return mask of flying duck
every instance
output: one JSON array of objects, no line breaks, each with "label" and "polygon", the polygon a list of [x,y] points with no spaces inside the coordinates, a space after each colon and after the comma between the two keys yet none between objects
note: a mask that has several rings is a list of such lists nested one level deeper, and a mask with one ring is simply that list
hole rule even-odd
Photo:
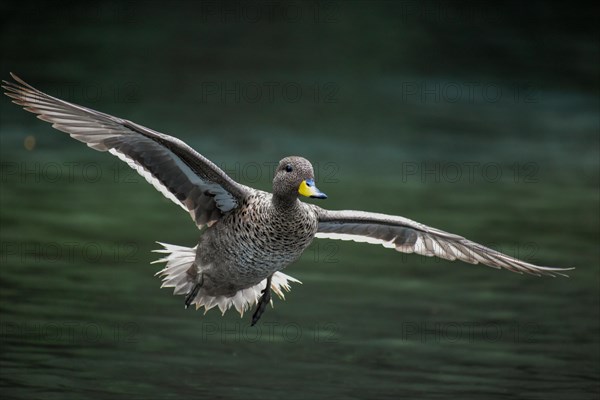
[{"label": "flying duck", "polygon": [[3,87],[12,101],[77,140],[98,151],[107,151],[129,165],[165,196],[187,212],[202,233],[196,246],[192,248],[160,243],[164,257],[154,262],[166,262],[165,268],[157,272],[163,279],[162,287],[173,287],[175,295],[185,295],[185,308],[191,305],[208,310],[216,306],[224,313],[233,306],[241,315],[256,303],[251,325],[255,325],[271,301],[271,290],[283,299],[283,291],[290,291],[290,282],[300,282],[280,271],[299,258],[315,237],[377,244],[402,252],[438,257],[534,275],[565,276],[564,271],[570,269],[539,266],[519,260],[456,235],[402,217],[362,211],[332,211],[300,201],[300,196],[326,200],[326,195],[316,187],[313,168],[309,160],[296,156],[285,157],[279,163],[274,175],[272,194],[237,183],[213,163],[180,140],[126,120],[56,98],[38,90],[11,73],[14,82],[3,81]]}]

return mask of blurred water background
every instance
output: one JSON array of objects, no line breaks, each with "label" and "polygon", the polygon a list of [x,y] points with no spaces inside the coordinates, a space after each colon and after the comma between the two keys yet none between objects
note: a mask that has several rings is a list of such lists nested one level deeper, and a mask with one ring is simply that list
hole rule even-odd
[{"label": "blurred water background", "polygon": [[95,4],[5,1],[0,7],[2,79],[12,72],[50,94],[175,135],[226,170],[235,180],[269,191],[274,163],[290,153],[305,156],[315,164],[318,187],[330,196],[320,205],[333,209],[360,209],[400,215],[458,234],[542,265],[577,267],[569,279],[522,276],[505,271],[402,254],[367,244],[317,241],[287,273],[301,280],[283,302],[277,298],[256,328],[249,328],[249,316],[183,310],[183,299],[159,288],[154,240],[193,247],[199,233],[187,216],[116,159],[90,150],[2,98],[1,106],[0,266],[0,382],[4,399],[141,398],[448,398],[597,399],[600,391],[599,300],[599,75],[598,8],[570,2],[552,6],[542,2],[268,2],[99,2]]}]

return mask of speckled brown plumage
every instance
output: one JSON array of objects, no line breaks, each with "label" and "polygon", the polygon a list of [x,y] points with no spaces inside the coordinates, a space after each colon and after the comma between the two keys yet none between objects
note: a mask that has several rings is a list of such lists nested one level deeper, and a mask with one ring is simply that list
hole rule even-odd
[{"label": "speckled brown plumage", "polygon": [[[203,234],[198,245],[196,262],[204,274],[203,291],[212,296],[222,295],[232,296],[239,290],[256,285],[275,272],[281,270],[298,259],[305,249],[311,244],[318,227],[318,220],[314,209],[296,198],[288,207],[276,207],[272,194],[260,191],[254,191],[245,198],[238,208],[226,215]],[[308,162],[303,159],[297,158],[297,162]]]}]

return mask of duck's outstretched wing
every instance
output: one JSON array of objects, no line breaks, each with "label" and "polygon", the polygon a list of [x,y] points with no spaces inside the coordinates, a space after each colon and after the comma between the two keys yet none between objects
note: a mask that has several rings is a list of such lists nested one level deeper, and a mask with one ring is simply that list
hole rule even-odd
[{"label": "duck's outstretched wing", "polygon": [[126,162],[166,197],[186,210],[199,227],[216,222],[222,214],[234,209],[248,193],[246,187],[234,181],[212,162],[198,153],[179,139],[163,134],[129,121],[61,100],[39,91],[11,73],[15,82],[3,81],[2,87],[6,90],[5,94],[26,110],[36,114],[38,118],[51,123],[53,127],[99,151],[107,151]]},{"label": "duck's outstretched wing", "polygon": [[445,232],[402,217],[382,214],[358,211],[330,211],[314,206],[319,220],[317,238],[324,238],[346,240],[376,244],[402,252],[438,257],[449,260],[459,260],[473,264],[479,263],[498,269],[502,268],[522,274],[523,272],[534,275],[567,276],[562,272],[573,268],[558,268],[538,266],[519,260],[466,239],[460,236]]}]

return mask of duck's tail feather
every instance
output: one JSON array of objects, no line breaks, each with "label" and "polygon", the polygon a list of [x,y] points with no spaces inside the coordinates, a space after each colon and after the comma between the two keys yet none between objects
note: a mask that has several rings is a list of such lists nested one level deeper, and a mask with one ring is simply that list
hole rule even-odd
[{"label": "duck's tail feather", "polygon": [[[196,277],[198,273],[197,268],[191,268],[195,261],[196,257],[197,246],[192,248],[156,242],[164,247],[153,252],[166,254],[166,256],[152,262],[151,264],[165,262],[166,266],[155,274],[161,276],[163,282],[161,287],[174,287],[174,295],[186,295],[190,293],[197,281]],[[191,303],[196,305],[196,309],[205,308],[205,313],[213,307],[218,306],[223,315],[232,306],[239,312],[241,316],[257,302],[261,295],[261,291],[265,288],[267,279],[265,279],[258,284],[239,291],[233,297],[219,296],[211,296],[200,290]],[[281,299],[285,299],[284,291],[290,291],[290,282],[302,283],[300,281],[281,272],[274,272],[271,281],[271,288]]]}]

